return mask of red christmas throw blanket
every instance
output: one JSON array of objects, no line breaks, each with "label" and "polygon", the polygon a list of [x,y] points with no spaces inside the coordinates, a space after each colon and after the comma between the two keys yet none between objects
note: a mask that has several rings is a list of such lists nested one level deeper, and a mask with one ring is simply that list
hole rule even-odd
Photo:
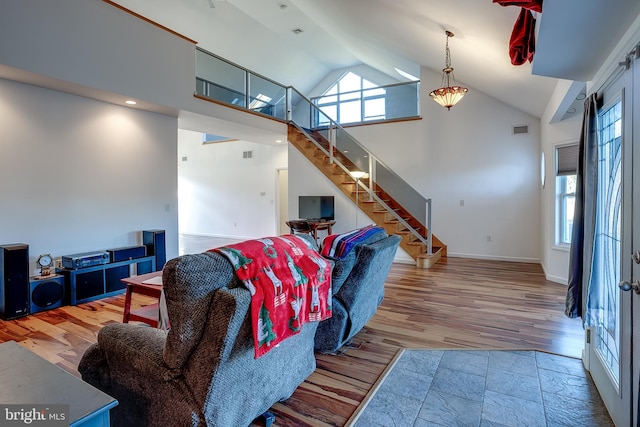
[{"label": "red christmas throw blanket", "polygon": [[247,241],[211,250],[220,253],[230,260],[236,271],[237,276],[251,292],[251,319],[253,330],[256,359],[285,339],[298,333],[304,323],[322,320],[331,317],[331,265],[303,239],[292,235],[286,235]]}]

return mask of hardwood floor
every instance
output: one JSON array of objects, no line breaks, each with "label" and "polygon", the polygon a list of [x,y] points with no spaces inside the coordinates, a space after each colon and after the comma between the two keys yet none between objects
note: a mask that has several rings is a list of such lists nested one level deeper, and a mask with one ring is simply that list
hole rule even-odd
[{"label": "hardwood floor", "polygon": [[[353,346],[336,355],[317,354],[317,369],[296,391],[288,401],[274,405],[273,410],[277,416],[275,426],[343,426],[352,417],[400,348],[441,349],[466,348],[491,349],[532,349],[580,358],[583,341],[583,333],[580,319],[567,319],[563,314],[566,286],[546,281],[540,265],[457,258],[445,258],[430,270],[418,269],[410,265],[394,264],[387,281],[385,298],[377,313],[353,341]],[[10,321],[0,321],[0,341],[14,340],[48,360],[77,375],[76,367],[84,351],[94,341],[99,328],[108,323],[122,321],[123,295],[74,306],[67,306]],[[132,303],[134,307],[151,303],[147,297],[137,296]]]},{"label": "hardwood floor", "polygon": [[408,348],[472,348],[495,349],[534,349],[580,358],[584,339],[580,320],[566,318],[563,313],[566,293],[566,286],[545,280],[541,267],[535,264],[487,261],[456,258],[448,258],[430,270],[421,270],[405,265],[395,265],[387,280],[387,297],[361,337],[370,341]]}]

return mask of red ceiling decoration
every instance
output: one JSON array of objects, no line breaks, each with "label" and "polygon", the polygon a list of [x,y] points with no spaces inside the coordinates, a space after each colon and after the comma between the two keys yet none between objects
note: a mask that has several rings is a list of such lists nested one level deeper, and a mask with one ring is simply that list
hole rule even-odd
[{"label": "red ceiling decoration", "polygon": [[535,28],[536,20],[533,12],[542,13],[542,0],[523,0],[519,1],[499,0],[493,0],[493,2],[504,6],[516,6],[521,7],[521,11],[514,25],[509,44],[509,56],[513,65],[521,65],[527,62],[532,62],[535,52]]},{"label": "red ceiling decoration", "polygon": [[542,0],[524,0],[520,1],[498,0],[493,0],[493,3],[497,3],[503,6],[518,6],[535,12],[542,13]]},{"label": "red ceiling decoration", "polygon": [[512,65],[521,65],[528,61],[532,63],[535,51],[535,19],[529,10],[522,8],[519,16],[513,28],[509,45],[509,53]]}]

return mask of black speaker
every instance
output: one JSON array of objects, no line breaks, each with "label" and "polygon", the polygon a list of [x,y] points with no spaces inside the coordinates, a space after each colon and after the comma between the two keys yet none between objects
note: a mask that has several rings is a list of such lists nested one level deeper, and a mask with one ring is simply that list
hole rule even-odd
[{"label": "black speaker", "polygon": [[33,278],[29,282],[30,290],[30,312],[31,314],[59,307],[63,305],[65,294],[65,278],[61,275],[53,275],[49,277]]},{"label": "black speaker", "polygon": [[145,257],[147,255],[147,251],[146,247],[142,245],[133,246],[111,249],[107,250],[110,256],[110,262],[116,262],[128,260]]},{"label": "black speaker", "polygon": [[5,320],[8,320],[28,315],[30,306],[29,301],[29,262],[28,245],[24,244],[11,244],[0,246],[0,317]]},{"label": "black speaker", "polygon": [[159,230],[147,230],[143,231],[143,244],[147,247],[147,256],[155,256],[156,266],[156,271],[161,271],[166,261],[166,253],[165,230]]}]

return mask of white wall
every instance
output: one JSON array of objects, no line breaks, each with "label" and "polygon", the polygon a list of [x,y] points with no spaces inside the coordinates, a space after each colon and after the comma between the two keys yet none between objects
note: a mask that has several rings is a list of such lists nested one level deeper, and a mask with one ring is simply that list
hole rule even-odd
[{"label": "white wall", "polygon": [[[243,141],[234,141],[202,145],[202,133],[180,129],[178,134],[180,233],[235,238],[239,239],[265,237],[277,234],[278,229],[277,204],[277,169],[287,167],[287,144],[269,145]],[[252,151],[252,159],[243,159],[244,151]]]},{"label": "white wall", "polygon": [[3,12],[0,16],[0,39],[13,41],[0,44],[0,59],[5,65],[90,87],[169,105],[193,98],[195,67],[195,49],[193,44],[141,20],[102,1],[54,0],[43,2],[35,0],[25,0],[18,2],[3,2]]},{"label": "white wall", "polygon": [[[422,120],[387,124],[353,127],[347,130],[386,164],[423,195],[433,199],[433,232],[448,245],[449,256],[458,256],[536,262],[540,260],[540,171],[539,155],[540,125],[538,119],[508,106],[471,88],[466,97],[449,111],[434,103],[426,94],[427,89],[440,83],[440,75],[422,68]],[[298,195],[330,191],[330,184],[306,163],[290,153],[290,210]],[[354,224],[355,211],[344,196],[345,202],[336,205],[337,230],[351,229]],[[530,133],[526,135],[512,135],[513,125],[528,125]]]},{"label": "white wall", "polygon": [[174,257],[178,253],[177,230],[177,175],[176,158],[177,118],[130,109],[38,87],[0,79],[0,116],[3,124],[0,129],[0,244],[19,243],[29,244],[31,268],[35,275],[35,261],[39,254],[50,253],[55,256],[141,244],[141,231],[147,229],[166,229],[167,258]]}]

